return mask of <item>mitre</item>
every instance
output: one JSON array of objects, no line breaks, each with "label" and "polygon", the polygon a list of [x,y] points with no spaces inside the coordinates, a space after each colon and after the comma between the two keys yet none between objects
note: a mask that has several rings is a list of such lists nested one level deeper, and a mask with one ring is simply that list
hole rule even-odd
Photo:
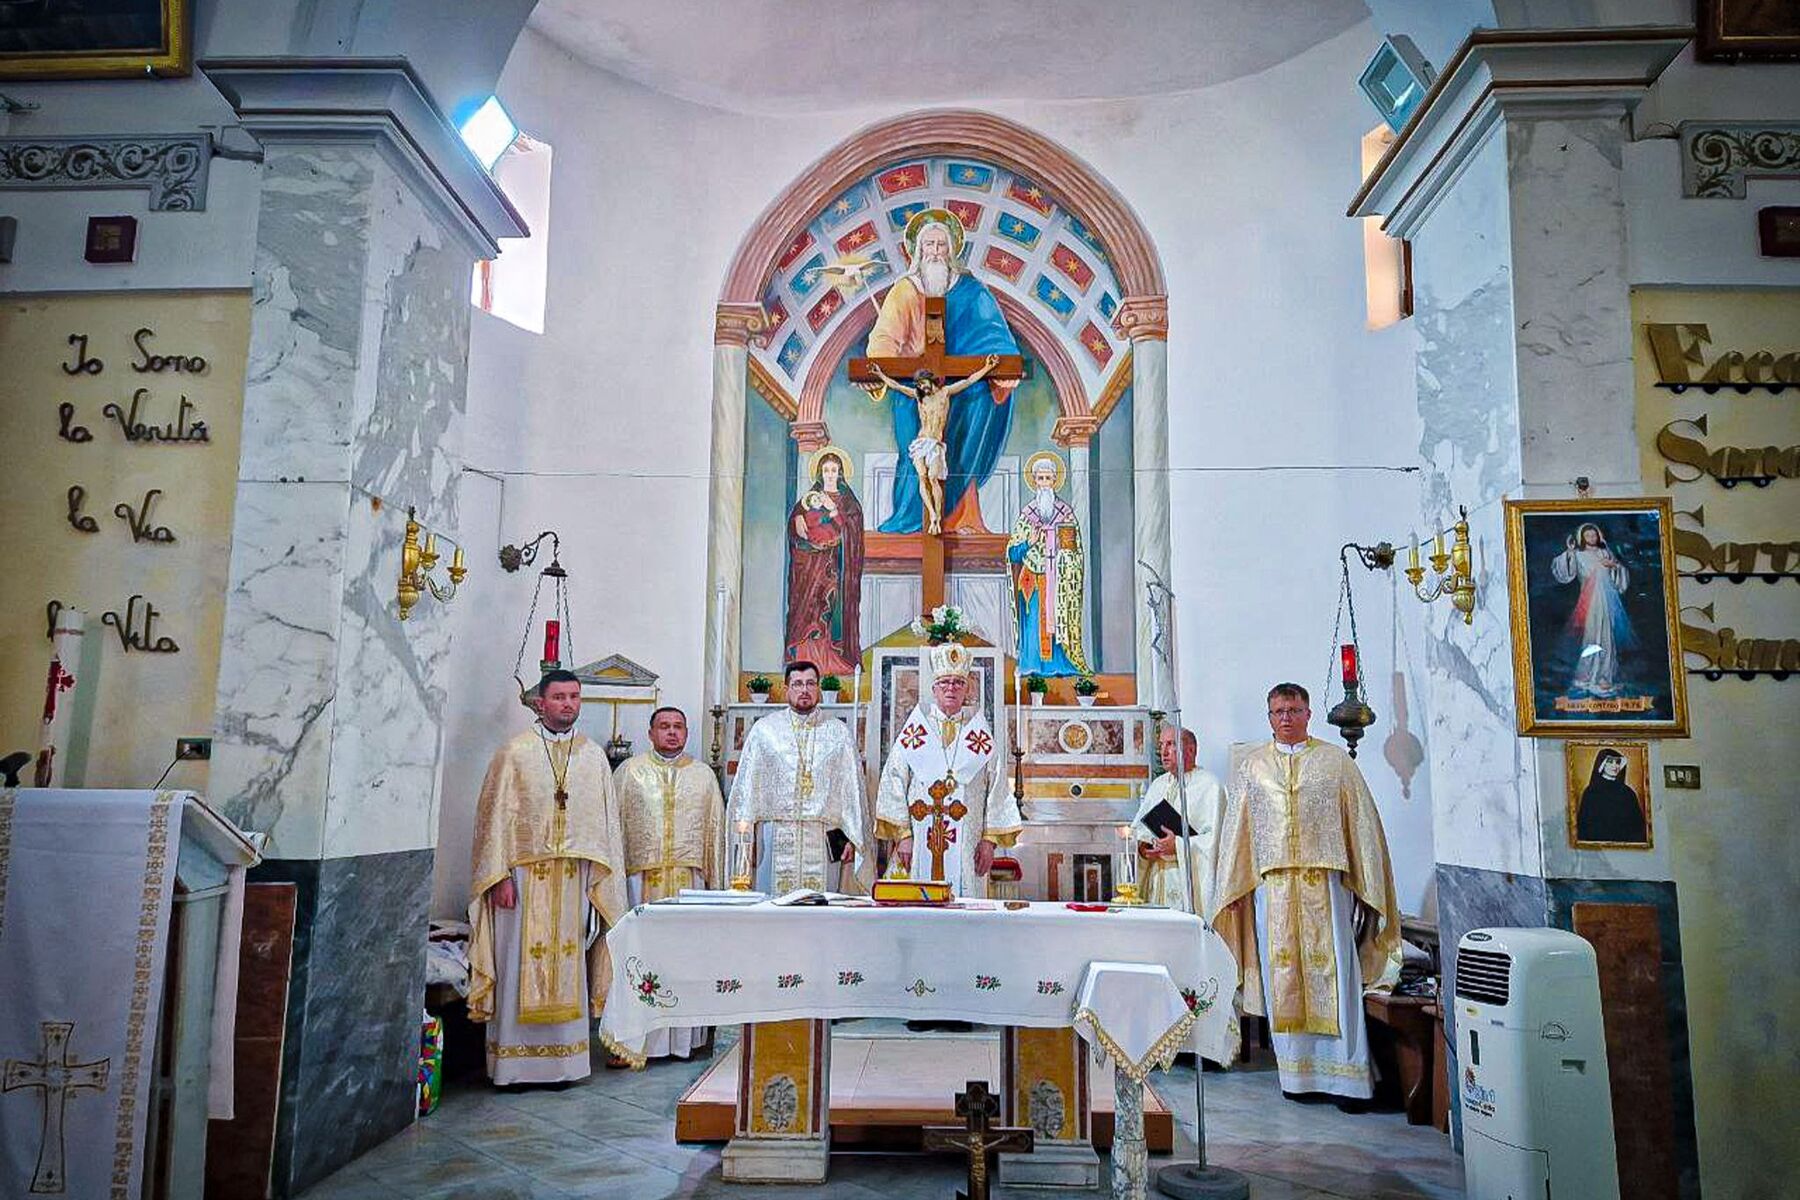
[{"label": "mitre", "polygon": [[933,646],[929,649],[929,665],[933,679],[948,676],[970,677],[974,660],[968,648],[959,643],[951,642]]}]

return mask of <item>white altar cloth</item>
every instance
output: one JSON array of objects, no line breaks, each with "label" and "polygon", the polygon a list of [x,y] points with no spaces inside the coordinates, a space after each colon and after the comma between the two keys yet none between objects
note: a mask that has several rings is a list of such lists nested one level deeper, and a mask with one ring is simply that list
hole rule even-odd
[{"label": "white altar cloth", "polygon": [[766,903],[743,907],[660,904],[637,906],[606,936],[614,972],[600,1027],[606,1045],[635,1061],[651,1031],[674,1026],[854,1017],[969,1020],[998,1025],[1049,1028],[1075,1025],[1077,997],[1092,962],[1154,964],[1167,969],[1120,979],[1093,994],[1088,1005],[1101,1028],[1142,1029],[1169,1012],[1171,982],[1202,1024],[1229,1020],[1229,1007],[1203,1001],[1230,989],[1237,969],[1224,943],[1194,916],[1162,909],[1079,912],[1058,903],[1034,903],[1018,910],[845,907],[781,907]]}]

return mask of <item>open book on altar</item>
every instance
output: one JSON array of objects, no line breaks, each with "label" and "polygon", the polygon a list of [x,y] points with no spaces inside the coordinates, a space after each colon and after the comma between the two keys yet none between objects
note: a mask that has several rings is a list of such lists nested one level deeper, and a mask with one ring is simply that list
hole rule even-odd
[{"label": "open book on altar", "polygon": [[865,904],[869,902],[865,898],[839,893],[802,888],[791,891],[773,899],[771,903],[778,906],[808,906],[835,905],[848,903]]}]

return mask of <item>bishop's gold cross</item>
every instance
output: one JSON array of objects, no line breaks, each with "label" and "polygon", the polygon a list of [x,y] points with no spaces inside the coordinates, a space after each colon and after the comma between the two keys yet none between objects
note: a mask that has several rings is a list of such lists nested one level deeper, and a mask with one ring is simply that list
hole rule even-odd
[{"label": "bishop's gold cross", "polygon": [[908,810],[913,821],[932,820],[925,840],[932,857],[931,881],[944,882],[944,857],[951,840],[951,834],[945,816],[959,823],[969,810],[961,800],[955,800],[947,805],[943,802],[957,790],[957,781],[948,775],[930,784],[927,790],[931,803],[920,800],[913,801]]}]

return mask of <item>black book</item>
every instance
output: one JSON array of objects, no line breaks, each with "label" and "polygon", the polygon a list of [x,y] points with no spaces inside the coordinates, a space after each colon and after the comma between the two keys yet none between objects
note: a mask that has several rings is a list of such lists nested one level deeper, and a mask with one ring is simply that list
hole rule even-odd
[{"label": "black book", "polygon": [[1162,800],[1138,821],[1153,834],[1161,838],[1165,829],[1171,831],[1186,830],[1181,836],[1192,836],[1194,832],[1193,828],[1184,824],[1178,811],[1170,801]]},{"label": "black book", "polygon": [[841,861],[844,850],[850,843],[850,839],[840,828],[830,828],[826,834],[830,857],[833,862]]}]

